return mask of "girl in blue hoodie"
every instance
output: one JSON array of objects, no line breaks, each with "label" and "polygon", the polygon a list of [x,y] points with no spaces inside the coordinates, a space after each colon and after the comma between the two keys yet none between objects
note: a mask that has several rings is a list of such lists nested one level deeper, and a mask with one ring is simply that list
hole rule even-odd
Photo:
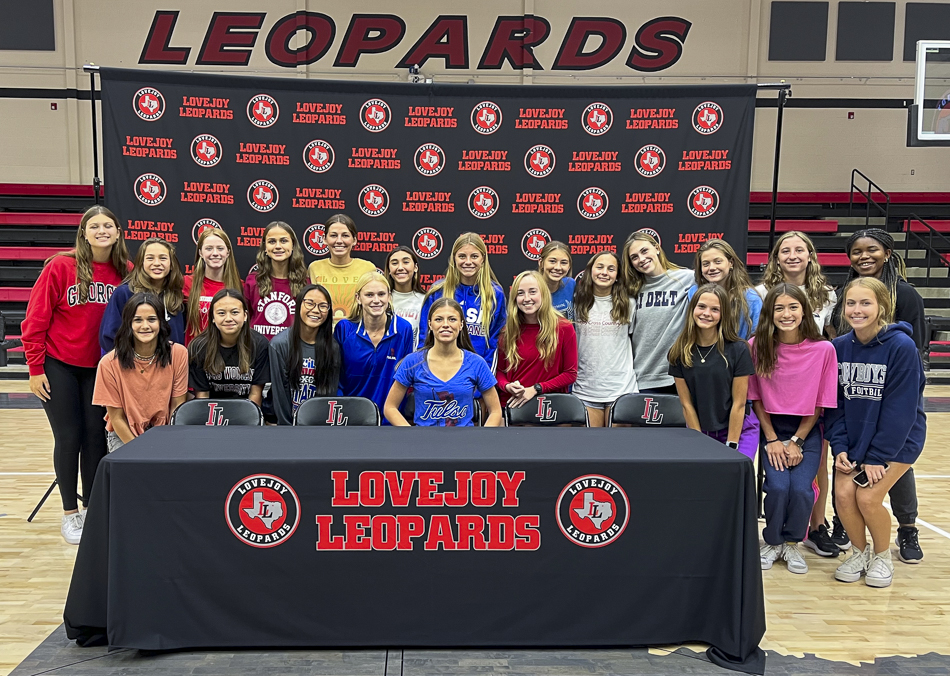
[{"label": "girl in blue hoodie", "polygon": [[420,313],[418,339],[418,347],[423,348],[428,331],[429,310],[433,302],[443,296],[454,298],[466,313],[464,319],[475,352],[485,360],[494,374],[496,366],[496,353],[499,336],[506,323],[506,309],[505,294],[489,265],[487,249],[479,234],[468,232],[459,236],[453,246],[445,279],[432,286],[426,296]]},{"label": "girl in blue hoodie", "polygon": [[[878,279],[869,276],[852,279],[843,293],[842,314],[853,330],[834,340],[839,369],[838,408],[826,413],[829,441],[836,459],[835,496],[838,515],[851,538],[852,554],[836,571],[835,578],[843,582],[856,582],[864,573],[866,585],[885,588],[891,584],[893,573],[890,550],[891,519],[882,503],[890,488],[905,474],[921,453],[926,435],[926,419],[923,409],[923,391],[926,381],[920,356],[909,323],[888,324],[893,314],[892,297],[887,287]],[[867,475],[867,487],[860,487],[852,480],[861,471]],[[867,542],[865,527],[872,533],[873,549]]]}]

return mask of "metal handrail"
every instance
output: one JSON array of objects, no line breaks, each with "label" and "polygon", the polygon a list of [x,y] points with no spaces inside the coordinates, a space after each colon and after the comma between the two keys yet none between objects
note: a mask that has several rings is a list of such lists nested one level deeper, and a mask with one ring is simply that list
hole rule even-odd
[{"label": "metal handrail", "polygon": [[[950,239],[949,239],[916,214],[912,212],[911,218],[907,219],[904,229],[905,233],[905,264],[908,259],[909,245],[911,236],[915,237],[926,249],[928,253],[927,262],[927,268],[926,285],[930,286],[931,278],[932,260],[935,255],[937,259],[944,267],[950,268],[950,262],[945,258],[945,254],[936,249],[933,245],[933,239],[935,234],[950,250]],[[928,235],[927,239],[912,231],[912,223],[916,221],[927,227]]]},{"label": "metal handrail", "polygon": [[[865,227],[869,227],[870,215],[870,207],[873,205],[883,214],[885,222],[885,230],[889,215],[889,208],[890,198],[889,194],[885,191],[862,172],[855,168],[851,174],[851,184],[849,194],[849,209],[848,214],[851,218],[854,204],[854,194],[856,190],[865,197],[866,203],[866,218]],[[855,182],[855,175],[857,174],[867,182],[868,186],[867,193],[860,189]],[[885,203],[883,207],[871,197],[873,193],[872,188],[874,188],[885,197]]]}]

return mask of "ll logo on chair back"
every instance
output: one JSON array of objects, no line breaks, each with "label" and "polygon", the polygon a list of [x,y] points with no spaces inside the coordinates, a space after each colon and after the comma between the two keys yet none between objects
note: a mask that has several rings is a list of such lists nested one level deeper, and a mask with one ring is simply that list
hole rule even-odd
[{"label": "ll logo on chair back", "polygon": [[224,417],[224,408],[215,402],[209,403],[209,413],[207,422],[204,424],[207,426],[224,426],[228,425],[228,419]]},{"label": "ll logo on chair back", "polygon": [[346,426],[348,418],[344,415],[343,406],[342,404],[335,400],[328,401],[328,417],[325,424],[332,426]]},{"label": "ll logo on chair back", "polygon": [[551,402],[548,398],[542,396],[537,398],[538,407],[535,417],[541,421],[546,422],[554,422],[557,418],[557,412],[553,410]]},{"label": "ll logo on chair back", "polygon": [[658,425],[662,424],[663,414],[659,412],[659,405],[652,397],[644,397],[644,412],[641,418],[648,424],[654,424]]}]

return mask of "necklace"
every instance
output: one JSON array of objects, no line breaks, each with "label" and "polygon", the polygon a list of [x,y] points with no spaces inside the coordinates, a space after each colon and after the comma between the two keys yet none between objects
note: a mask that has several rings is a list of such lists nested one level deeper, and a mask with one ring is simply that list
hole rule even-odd
[{"label": "necklace", "polygon": [[704,356],[701,351],[699,346],[697,344],[697,351],[701,358],[701,363],[705,363],[707,358],[711,352],[716,346],[714,343],[709,349]]},{"label": "necklace", "polygon": [[146,368],[152,364],[156,360],[156,355],[154,354],[148,357],[145,357],[133,351],[134,356],[137,361],[144,362],[145,365],[140,368],[140,373],[144,374]]}]

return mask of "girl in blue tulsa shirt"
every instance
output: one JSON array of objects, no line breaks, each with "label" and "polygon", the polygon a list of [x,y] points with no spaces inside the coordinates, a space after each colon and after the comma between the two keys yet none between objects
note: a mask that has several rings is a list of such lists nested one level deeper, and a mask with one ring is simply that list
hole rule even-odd
[{"label": "girl in blue tulsa shirt", "polygon": [[427,336],[423,349],[410,355],[399,365],[384,410],[387,420],[395,426],[405,426],[409,424],[400,412],[399,407],[409,388],[413,388],[414,404],[414,423],[418,426],[473,426],[473,415],[476,405],[476,393],[480,393],[488,412],[485,426],[501,426],[502,416],[498,394],[495,389],[496,381],[484,359],[474,352],[467,331],[461,306],[451,298],[441,298],[430,304]]},{"label": "girl in blue tulsa shirt", "polygon": [[468,232],[459,236],[452,247],[451,256],[444,280],[432,286],[423,303],[420,315],[418,343],[421,348],[427,337],[428,317],[432,303],[442,297],[453,298],[462,308],[464,321],[475,352],[485,360],[494,373],[495,368],[497,345],[500,334],[506,323],[506,305],[504,293],[489,265],[487,249],[481,237],[475,233]]},{"label": "girl in blue tulsa shirt", "polygon": [[[852,542],[852,555],[835,571],[835,579],[844,582],[857,582],[864,574],[866,585],[885,588],[891,584],[893,572],[890,549],[891,519],[882,502],[892,487],[920,456],[926,436],[926,419],[923,408],[923,392],[926,381],[920,356],[913,338],[911,325],[905,322],[889,324],[893,311],[892,298],[885,284],[872,277],[858,277],[849,283],[843,294],[842,314],[853,330],[833,340],[839,367],[838,408],[826,412],[829,443],[835,456],[835,501],[839,517]],[[867,487],[859,487],[853,480],[860,471],[867,475]],[[865,527],[870,530],[873,546],[867,543]]]},{"label": "girl in blue tulsa shirt", "polygon": [[365,397],[373,401],[378,407],[382,408],[392,383],[397,364],[407,355],[413,351],[413,329],[410,323],[394,314],[391,304],[391,291],[387,280],[376,271],[363,274],[357,282],[354,307],[349,317],[339,321],[334,330],[334,337],[340,346],[342,366],[340,377],[340,395]]}]

